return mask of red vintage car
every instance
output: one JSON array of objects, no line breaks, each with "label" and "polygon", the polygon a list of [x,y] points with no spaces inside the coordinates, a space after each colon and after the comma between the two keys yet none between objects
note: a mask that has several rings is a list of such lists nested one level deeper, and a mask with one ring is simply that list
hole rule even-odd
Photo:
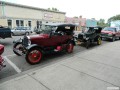
[{"label": "red vintage car", "polygon": [[120,30],[118,28],[114,27],[106,27],[101,31],[101,35],[103,39],[112,39],[110,40],[115,41],[116,39],[120,39]]},{"label": "red vintage car", "polygon": [[68,51],[66,52],[71,53],[73,50],[75,44],[73,34],[75,33],[73,33],[75,26],[74,24],[59,24],[54,23],[50,24],[46,24],[41,27],[41,32],[40,32],[41,34],[29,36],[24,36],[23,39],[20,39],[16,41],[14,41],[13,50],[13,51],[16,55],[20,56],[24,54],[25,54],[26,61],[31,64],[35,64],[40,63],[41,60],[44,54],[53,52]]},{"label": "red vintage car", "polygon": [[2,63],[4,63],[4,60],[1,55],[4,51],[4,46],[0,44],[0,70],[4,67],[6,66]]}]

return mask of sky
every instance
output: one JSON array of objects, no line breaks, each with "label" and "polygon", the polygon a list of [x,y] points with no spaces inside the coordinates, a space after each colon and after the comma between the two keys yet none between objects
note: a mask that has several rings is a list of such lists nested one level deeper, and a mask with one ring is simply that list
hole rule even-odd
[{"label": "sky", "polygon": [[56,7],[59,11],[66,12],[66,16],[71,17],[78,16],[78,17],[82,15],[83,18],[89,18],[87,19],[94,18],[98,20],[101,18],[106,20],[107,22],[107,19],[118,14],[120,14],[120,0],[1,0],[4,1],[11,2],[15,3],[20,4],[31,6],[43,8],[45,9],[54,7],[55,9]]}]

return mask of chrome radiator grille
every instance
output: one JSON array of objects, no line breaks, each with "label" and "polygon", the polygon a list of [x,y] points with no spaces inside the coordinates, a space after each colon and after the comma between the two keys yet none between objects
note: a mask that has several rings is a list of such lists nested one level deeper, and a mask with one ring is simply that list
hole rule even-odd
[{"label": "chrome radiator grille", "polygon": [[22,39],[22,43],[26,48],[28,45],[28,40],[27,36],[24,36],[23,41]]}]

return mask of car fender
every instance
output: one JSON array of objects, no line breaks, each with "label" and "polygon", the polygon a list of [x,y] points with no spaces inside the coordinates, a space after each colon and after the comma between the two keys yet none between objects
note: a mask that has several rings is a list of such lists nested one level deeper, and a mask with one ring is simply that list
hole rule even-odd
[{"label": "car fender", "polygon": [[36,47],[42,49],[42,47],[36,44],[34,44],[27,46],[26,49],[29,50]]},{"label": "car fender", "polygon": [[75,47],[76,44],[74,40],[70,40],[69,42],[68,40],[68,43],[72,43]]}]

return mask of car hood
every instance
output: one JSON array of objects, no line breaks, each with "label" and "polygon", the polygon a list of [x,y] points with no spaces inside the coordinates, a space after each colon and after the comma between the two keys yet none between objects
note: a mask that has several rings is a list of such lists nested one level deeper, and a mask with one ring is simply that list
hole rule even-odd
[{"label": "car hood", "polygon": [[109,34],[113,34],[115,32],[109,31],[102,30],[101,33]]},{"label": "car hood", "polygon": [[33,35],[29,36],[30,39],[43,38],[49,38],[49,35],[47,34],[41,34],[37,35]]}]

